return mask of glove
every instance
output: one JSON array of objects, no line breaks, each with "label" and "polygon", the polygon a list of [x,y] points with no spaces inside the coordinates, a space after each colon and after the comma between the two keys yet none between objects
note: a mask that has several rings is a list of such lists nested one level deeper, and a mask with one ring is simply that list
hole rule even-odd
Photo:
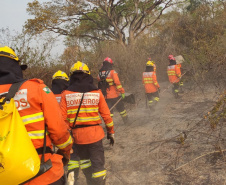
[{"label": "glove", "polygon": [[61,155],[63,156],[62,161],[64,166],[66,166],[68,164],[70,157],[70,155],[69,155],[62,150],[60,149],[58,149],[56,154]]},{"label": "glove", "polygon": [[107,139],[111,140],[110,141],[110,145],[112,145],[113,147],[114,143],[114,134],[107,133]]},{"label": "glove", "polygon": [[125,93],[121,94],[123,100],[125,98],[125,94],[123,94]]}]

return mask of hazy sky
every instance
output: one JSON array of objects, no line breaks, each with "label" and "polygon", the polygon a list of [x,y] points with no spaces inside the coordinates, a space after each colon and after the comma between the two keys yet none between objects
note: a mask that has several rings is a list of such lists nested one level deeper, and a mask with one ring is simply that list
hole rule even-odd
[{"label": "hazy sky", "polygon": [[[26,11],[27,5],[28,2],[32,2],[32,0],[0,0],[1,1],[0,22],[0,28],[7,28],[7,27],[12,31],[14,30],[20,32],[22,31],[22,27],[27,19],[30,18]],[[42,0],[38,2],[44,2],[44,0]]]},{"label": "hazy sky", "polygon": [[[34,1],[32,0],[0,0],[0,5],[1,9],[0,14],[0,29],[3,28],[9,28],[10,32],[10,34],[14,35],[15,31],[20,33],[22,32],[22,28],[25,23],[26,20],[33,17],[28,15],[27,11],[26,13],[27,3]],[[53,53],[62,53],[64,47],[62,44],[63,39],[60,42],[56,43],[56,47],[53,49]],[[50,0],[37,0],[41,3],[43,2],[47,2]],[[1,40],[0,42],[1,44]]]}]

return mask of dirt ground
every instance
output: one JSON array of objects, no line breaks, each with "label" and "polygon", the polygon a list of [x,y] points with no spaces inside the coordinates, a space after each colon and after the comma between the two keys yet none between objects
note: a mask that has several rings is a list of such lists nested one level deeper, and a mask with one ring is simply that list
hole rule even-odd
[{"label": "dirt ground", "polygon": [[[124,124],[119,114],[115,112],[114,122],[115,126],[115,144],[113,147],[109,146],[109,142],[105,137],[104,142],[107,176],[106,185],[112,185],[173,185],[202,184],[221,185],[226,184],[226,175],[225,177],[226,164],[223,156],[216,153],[210,153],[216,150],[216,132],[211,130],[209,126],[205,121],[203,117],[214,105],[218,97],[218,92],[213,88],[203,90],[199,88],[194,89],[185,83],[184,88],[184,93],[180,94],[180,98],[174,99],[171,88],[168,82],[159,83],[161,88],[160,96],[160,100],[153,112],[146,107],[144,92],[144,88],[140,85],[133,92],[136,96],[136,105],[126,104],[126,108],[129,116],[129,124]],[[86,185],[84,176],[81,171],[79,178],[79,185]],[[225,130],[221,128],[221,135],[225,135]],[[221,141],[221,146],[226,143]]]}]

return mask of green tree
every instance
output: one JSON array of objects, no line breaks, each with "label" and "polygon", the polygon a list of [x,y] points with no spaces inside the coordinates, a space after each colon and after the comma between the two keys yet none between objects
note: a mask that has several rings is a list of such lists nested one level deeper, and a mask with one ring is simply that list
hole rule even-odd
[{"label": "green tree", "polygon": [[35,18],[32,19],[28,19],[25,26],[28,33],[37,34],[47,31],[53,32],[57,34],[84,39],[90,39],[99,41],[108,40],[116,41],[124,47],[128,45],[134,45],[137,39],[157,21],[166,9],[178,2],[178,0],[105,0],[90,0],[82,1],[70,0],[66,1],[56,0],[50,2],[46,2],[42,4],[36,0],[28,4],[27,12]]}]

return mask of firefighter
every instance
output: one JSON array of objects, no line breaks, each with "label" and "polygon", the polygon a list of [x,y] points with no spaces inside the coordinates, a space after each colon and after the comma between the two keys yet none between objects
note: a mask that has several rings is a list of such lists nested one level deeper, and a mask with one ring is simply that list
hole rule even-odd
[{"label": "firefighter", "polygon": [[[52,80],[52,90],[55,95],[57,99],[58,103],[60,103],[61,97],[61,93],[68,88],[69,84],[69,80],[68,75],[64,72],[60,70],[59,70],[53,75]],[[78,154],[76,149],[75,151],[75,145],[74,143],[72,147],[73,151],[70,156],[70,160],[68,163],[67,169],[65,169],[65,173],[67,174],[68,178],[68,183],[71,184],[76,185],[78,181],[79,171],[79,159],[80,161]]]},{"label": "firefighter", "polygon": [[174,57],[172,56],[174,55],[170,55],[168,56],[169,62],[169,66],[168,64],[167,72],[170,83],[174,84],[172,89],[173,93],[175,96],[175,98],[178,98],[179,89],[180,79],[181,77],[181,73],[179,65],[176,64],[176,61]]},{"label": "firefighter", "polygon": [[[46,143],[46,147],[45,160],[51,159],[52,163],[52,167],[47,171],[41,175],[24,184],[29,185],[38,185],[36,184],[45,185],[65,185],[63,162],[64,161],[65,166],[68,161],[70,156],[70,152],[72,145],[72,138],[67,128],[68,127],[60,113],[60,109],[54,95],[48,87],[44,84],[42,80],[38,79],[31,79],[24,82],[20,88],[18,93],[14,97],[18,111],[24,123],[31,140],[39,155],[41,160],[42,153],[43,151],[44,135],[45,126],[47,126]],[[12,83],[13,84],[24,80],[22,70],[27,67],[24,65],[20,66],[20,62],[14,51],[10,47],[5,46],[0,48],[0,94],[7,93]],[[52,143],[59,148],[58,150],[58,154],[53,154],[52,149]],[[12,176],[13,179],[13,173]]]},{"label": "firefighter", "polygon": [[154,70],[154,65],[152,61],[148,61],[146,64],[146,69],[144,73],[143,71],[143,79],[142,81],[145,88],[145,91],[148,101],[149,108],[152,110],[154,110],[154,105],[156,105],[159,100],[159,95],[160,87],[157,81],[156,72]]},{"label": "firefighter", "polygon": [[55,95],[55,96],[59,104],[61,99],[61,94],[63,90],[67,89],[69,84],[69,80],[68,75],[64,72],[60,70],[58,70],[52,77],[52,91]]},{"label": "firefighter", "polygon": [[[104,93],[106,101],[108,105],[109,109],[111,109],[111,107],[115,105],[115,104],[120,98],[120,93],[123,100],[125,97],[125,91],[121,84],[119,79],[118,74],[113,68],[113,62],[111,58],[107,57],[108,58],[105,58],[101,69],[99,70],[99,74],[97,78],[99,82],[104,78],[106,77],[108,88],[103,88],[105,89],[101,91]],[[126,109],[125,109],[123,101],[119,101],[119,102],[116,106],[117,111],[119,112],[122,118],[124,123],[127,123],[128,121],[128,117]],[[113,108],[111,111],[111,117],[113,117]],[[106,92],[107,93],[103,92],[106,89]],[[98,88],[102,89],[101,87]]]},{"label": "firefighter", "polygon": [[107,131],[107,139],[109,139],[112,146],[114,143],[114,125],[111,117],[110,112],[101,90],[98,90],[93,84],[93,78],[90,74],[89,69],[87,65],[79,61],[78,61],[70,68],[70,81],[68,89],[62,93],[60,105],[62,114],[65,120],[67,120],[70,127],[71,127],[73,136],[74,138],[75,148],[78,152],[80,159],[80,167],[85,175],[86,179],[88,185],[104,185],[106,178],[106,170],[104,166],[105,162],[104,154],[104,150],[102,140],[104,137],[104,131],[101,125],[101,120],[100,116],[102,117],[105,123]]}]

